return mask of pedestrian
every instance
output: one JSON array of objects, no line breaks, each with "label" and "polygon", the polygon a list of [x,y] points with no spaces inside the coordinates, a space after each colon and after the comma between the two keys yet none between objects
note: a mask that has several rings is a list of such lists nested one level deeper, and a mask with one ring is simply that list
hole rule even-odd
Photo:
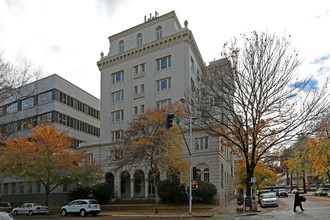
[{"label": "pedestrian", "polygon": [[299,206],[300,206],[301,211],[305,211],[304,210],[302,207],[301,196],[300,197],[298,189],[295,193],[294,204],[294,210],[292,211],[296,212],[296,207]]}]

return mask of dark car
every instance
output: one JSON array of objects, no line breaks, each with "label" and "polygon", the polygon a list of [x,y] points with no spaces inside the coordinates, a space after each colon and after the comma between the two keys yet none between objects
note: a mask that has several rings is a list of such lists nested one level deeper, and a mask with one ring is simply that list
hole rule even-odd
[{"label": "dark car", "polygon": [[279,189],[277,193],[278,198],[279,197],[283,197],[281,196],[285,197],[288,197],[288,193],[286,189]]},{"label": "dark car", "polygon": [[9,213],[10,211],[11,213],[12,208],[10,204],[11,203],[5,202],[0,202],[0,211],[4,211]]}]

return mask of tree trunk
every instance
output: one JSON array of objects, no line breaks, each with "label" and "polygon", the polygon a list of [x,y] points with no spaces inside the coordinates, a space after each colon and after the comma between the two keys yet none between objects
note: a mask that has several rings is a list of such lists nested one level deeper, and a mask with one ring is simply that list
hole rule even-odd
[{"label": "tree trunk", "polygon": [[305,174],[305,170],[303,173],[303,185],[304,193],[306,193],[306,187]]},{"label": "tree trunk", "polygon": [[158,199],[159,201],[158,192],[158,187],[157,189],[156,178],[157,178],[155,175],[154,179],[153,184],[155,191],[155,213],[156,215],[159,211],[159,203]]},{"label": "tree trunk", "polygon": [[254,171],[252,167],[253,166],[247,166],[247,171],[246,186],[246,192],[247,196],[252,196],[251,193],[251,189],[253,186],[254,185],[250,184],[251,178],[253,177]]},{"label": "tree trunk", "polygon": [[50,187],[49,186],[45,186],[45,205],[48,206],[49,196],[49,189]]},{"label": "tree trunk", "polygon": [[293,176],[291,171],[290,178],[290,190],[292,193],[292,187],[293,179],[292,181]]}]

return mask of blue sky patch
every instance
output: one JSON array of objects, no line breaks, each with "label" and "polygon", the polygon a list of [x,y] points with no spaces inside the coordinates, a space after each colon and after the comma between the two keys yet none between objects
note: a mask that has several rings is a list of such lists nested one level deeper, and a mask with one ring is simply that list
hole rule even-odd
[{"label": "blue sky patch", "polygon": [[315,60],[310,63],[315,64],[321,63],[326,60],[330,59],[330,54],[327,54],[323,56],[315,59]]},{"label": "blue sky patch", "polygon": [[317,90],[317,86],[318,82],[316,79],[312,79],[306,82],[298,82],[294,84],[291,84],[290,87],[294,88],[298,88],[303,90],[304,92],[308,92],[312,90]]}]

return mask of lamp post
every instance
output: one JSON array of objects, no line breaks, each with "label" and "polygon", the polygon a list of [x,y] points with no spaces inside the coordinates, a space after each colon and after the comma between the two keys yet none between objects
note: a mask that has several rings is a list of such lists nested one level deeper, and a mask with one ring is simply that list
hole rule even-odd
[{"label": "lamp post", "polygon": [[192,116],[185,99],[183,98],[181,98],[180,101],[186,105],[189,112],[190,130],[190,158],[189,165],[190,169],[189,182],[189,214],[192,214]]}]

